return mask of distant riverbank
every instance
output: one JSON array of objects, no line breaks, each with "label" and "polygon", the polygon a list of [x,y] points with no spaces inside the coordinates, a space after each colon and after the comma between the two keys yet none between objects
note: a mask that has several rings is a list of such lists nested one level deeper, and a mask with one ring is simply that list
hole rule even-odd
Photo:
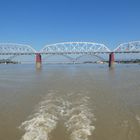
[{"label": "distant riverbank", "polygon": [[1,61],[0,59],[0,64],[19,64],[19,62],[10,60],[8,59],[2,59]]},{"label": "distant riverbank", "polygon": [[[106,64],[109,62],[107,61],[86,61],[82,62],[46,62],[43,64]],[[116,60],[115,63],[128,64],[140,64],[140,59],[136,59],[132,60]],[[21,62],[15,61],[8,59],[1,59],[0,62],[0,64],[23,64],[26,62]],[[31,64],[33,63],[32,61]]]}]

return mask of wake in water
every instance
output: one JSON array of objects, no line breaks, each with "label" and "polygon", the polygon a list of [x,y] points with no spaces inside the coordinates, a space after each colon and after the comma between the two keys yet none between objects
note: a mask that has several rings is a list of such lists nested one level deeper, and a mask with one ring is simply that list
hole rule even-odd
[{"label": "wake in water", "polygon": [[136,116],[136,119],[140,125],[140,118],[137,114]]},{"label": "wake in water", "polygon": [[25,131],[25,133],[22,137],[21,140],[49,140],[51,133],[56,127],[59,120],[59,119],[63,119],[64,120],[64,124],[70,134],[71,140],[88,140],[88,138],[92,133],[95,128],[92,124],[95,119],[94,115],[91,111],[89,105],[89,97],[83,95],[85,94],[81,93],[78,94],[74,93],[67,93],[67,95],[59,95],[59,93],[52,91],[45,97],[44,101],[41,102],[35,114],[28,120],[22,123],[21,126]]},{"label": "wake in water", "polygon": [[67,111],[67,121],[65,123],[66,128],[67,126],[67,130],[71,132],[71,139],[74,140],[88,140],[88,136],[92,134],[92,133],[95,128],[96,127],[92,126],[92,121],[94,121],[96,120],[93,113],[91,113],[91,111],[89,107],[89,97],[85,96],[82,94],[76,94],[78,95],[73,94],[70,96],[73,96],[71,103],[71,105],[69,109]]}]

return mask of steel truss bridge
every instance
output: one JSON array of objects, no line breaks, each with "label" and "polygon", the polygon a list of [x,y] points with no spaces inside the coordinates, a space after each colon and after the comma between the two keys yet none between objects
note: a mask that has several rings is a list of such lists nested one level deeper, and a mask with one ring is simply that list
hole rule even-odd
[{"label": "steel truss bridge", "polygon": [[0,43],[0,56],[4,55],[8,56],[6,55],[10,56],[9,59],[12,59],[17,56],[22,55],[36,55],[36,62],[41,62],[41,55],[62,55],[66,56],[71,55],[78,55],[78,57],[84,55],[92,55],[105,54],[109,54],[110,56],[109,58],[111,62],[114,61],[114,54],[119,53],[140,53],[140,41],[132,41],[134,42],[130,42],[121,44],[114,49],[115,50],[110,50],[108,47],[103,44],[96,43],[92,42],[68,42],[52,44],[44,46],[40,51],[37,51],[32,47],[28,45],[11,43]]}]

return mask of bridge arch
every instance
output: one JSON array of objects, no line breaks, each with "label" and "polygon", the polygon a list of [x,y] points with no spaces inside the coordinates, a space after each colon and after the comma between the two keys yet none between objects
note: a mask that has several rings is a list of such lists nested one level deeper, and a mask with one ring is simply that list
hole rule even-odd
[{"label": "bridge arch", "polygon": [[114,49],[113,52],[117,52],[122,53],[127,52],[127,53],[131,52],[136,53],[140,52],[140,41],[131,41],[133,42],[123,43],[117,46],[118,47]]},{"label": "bridge arch", "polygon": [[0,52],[1,56],[2,54],[6,55],[4,54],[8,55],[21,54],[35,54],[36,52],[36,50],[35,49],[28,45],[23,44],[9,43],[0,43]]},{"label": "bridge arch", "polygon": [[44,48],[40,50],[40,53],[49,54],[86,54],[90,53],[111,52],[110,49],[103,44],[96,43],[92,42],[62,42],[64,43],[59,43],[47,45],[46,44]]}]

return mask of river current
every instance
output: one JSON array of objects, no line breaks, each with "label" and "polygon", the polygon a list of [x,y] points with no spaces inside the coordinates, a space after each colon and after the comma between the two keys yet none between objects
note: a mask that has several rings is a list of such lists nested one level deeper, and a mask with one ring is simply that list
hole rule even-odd
[{"label": "river current", "polygon": [[42,69],[36,69],[34,65],[22,65],[0,65],[0,140],[140,140],[140,65],[136,64],[130,65],[116,65],[114,69],[109,69],[107,65],[81,64],[70,65],[59,64],[61,65],[53,64],[43,65]]}]

